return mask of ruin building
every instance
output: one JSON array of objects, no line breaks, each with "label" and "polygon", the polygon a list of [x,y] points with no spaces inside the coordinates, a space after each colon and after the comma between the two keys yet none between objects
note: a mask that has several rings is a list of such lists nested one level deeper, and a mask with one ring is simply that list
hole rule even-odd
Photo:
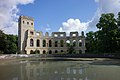
[{"label": "ruin building", "polygon": [[74,48],[76,52],[74,53],[85,53],[86,48],[85,45],[85,39],[84,32],[81,32],[81,35],[78,34],[78,32],[70,32],[70,34],[68,37],[65,32],[52,32],[50,36],[48,32],[47,31],[44,35],[41,31],[39,32],[34,30],[34,19],[30,17],[25,16],[21,16],[19,17],[18,26],[18,46],[20,53],[27,54],[31,54],[35,51],[37,51],[37,53],[42,54],[54,54],[63,53],[67,53],[68,49],[68,48],[71,44]]}]

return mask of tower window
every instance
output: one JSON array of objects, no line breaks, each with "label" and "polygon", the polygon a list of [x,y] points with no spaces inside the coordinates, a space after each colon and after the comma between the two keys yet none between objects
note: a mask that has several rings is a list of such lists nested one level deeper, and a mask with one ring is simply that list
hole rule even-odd
[{"label": "tower window", "polygon": [[30,34],[33,35],[33,31],[30,31]]},{"label": "tower window", "polygon": [[26,23],[29,24],[29,22]]},{"label": "tower window", "polygon": [[33,23],[30,24],[33,25]]},{"label": "tower window", "polygon": [[23,23],[24,25],[24,20]]}]

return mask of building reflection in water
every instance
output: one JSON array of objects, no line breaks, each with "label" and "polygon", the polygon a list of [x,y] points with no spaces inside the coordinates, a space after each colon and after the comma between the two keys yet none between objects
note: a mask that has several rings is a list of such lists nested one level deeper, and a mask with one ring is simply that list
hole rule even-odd
[{"label": "building reflection in water", "polygon": [[24,61],[21,63],[17,63],[2,65],[0,65],[0,80],[120,80],[120,66],[114,65],[90,65],[83,61],[84,62],[76,61],[48,61],[44,62],[46,61],[41,62],[43,61],[25,62]]},{"label": "building reflection in water", "polygon": [[78,66],[73,65],[75,66],[71,66],[71,63],[67,63],[66,65],[66,62],[62,64],[60,62],[56,63],[58,62],[44,62],[34,63],[30,62],[32,63],[27,63],[25,68],[27,75],[26,73],[27,79],[28,80],[38,79],[43,80],[41,79],[48,80],[88,80],[85,75],[85,70],[86,68],[85,69],[83,64],[83,66],[76,67]]}]

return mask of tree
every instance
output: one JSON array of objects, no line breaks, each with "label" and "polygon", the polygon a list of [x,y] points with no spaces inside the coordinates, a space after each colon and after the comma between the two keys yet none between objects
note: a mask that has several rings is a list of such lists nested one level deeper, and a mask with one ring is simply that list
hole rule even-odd
[{"label": "tree", "polygon": [[97,40],[99,47],[99,51],[105,53],[112,53],[116,51],[117,46],[115,45],[117,45],[116,40],[117,30],[118,30],[116,18],[115,20],[114,15],[113,13],[109,13],[107,14],[102,14],[100,18],[99,23],[96,24],[98,25],[96,25],[98,29],[99,29],[97,33],[98,33],[98,37],[97,35],[98,41]]},{"label": "tree", "polygon": [[17,44],[18,44],[17,40],[17,36],[13,35],[10,35],[6,34],[5,44],[4,53],[7,54],[16,54],[17,50]]},{"label": "tree", "polygon": [[93,52],[93,48],[94,38],[94,32],[90,31],[90,32],[86,34],[86,38],[87,44],[86,43],[87,52],[92,53]]},{"label": "tree", "polygon": [[120,53],[120,11],[118,14],[117,22],[117,26],[118,26],[116,38],[117,46],[117,52]]},{"label": "tree", "polygon": [[95,32],[90,32],[86,34],[87,38],[86,36],[87,43],[86,48],[87,48],[87,52],[92,53],[113,53],[120,52],[120,11],[118,14],[118,18],[116,19],[114,18],[114,14],[112,13],[102,14],[99,21],[96,26],[97,26],[97,27],[99,30]]},{"label": "tree", "polygon": [[5,35],[1,29],[0,32],[0,53],[4,53],[4,52],[5,44],[4,46],[5,42]]},{"label": "tree", "polygon": [[76,53],[76,52],[73,45],[69,45],[71,46],[68,46],[68,54],[72,54]]},{"label": "tree", "polygon": [[18,40],[17,42],[18,38],[16,35],[11,35],[3,33],[4,32],[0,30],[0,53],[9,54],[15,54],[17,52],[17,48]]}]

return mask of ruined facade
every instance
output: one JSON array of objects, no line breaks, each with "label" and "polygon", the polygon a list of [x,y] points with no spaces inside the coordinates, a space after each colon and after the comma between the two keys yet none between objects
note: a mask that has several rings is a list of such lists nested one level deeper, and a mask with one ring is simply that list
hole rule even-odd
[{"label": "ruined facade", "polygon": [[42,54],[54,54],[63,53],[67,53],[68,49],[69,46],[72,45],[74,46],[75,52],[76,53],[85,53],[86,48],[85,47],[85,39],[84,32],[81,32],[81,36],[79,36],[78,32],[70,32],[70,34],[68,37],[65,32],[52,32],[52,33],[50,36],[48,32],[45,33],[45,36],[42,32],[38,32],[34,30],[34,19],[30,17],[24,16],[20,16],[18,24],[19,25],[18,30],[18,39],[19,51],[22,53],[28,54],[32,54],[35,51],[37,51],[37,53]]}]

